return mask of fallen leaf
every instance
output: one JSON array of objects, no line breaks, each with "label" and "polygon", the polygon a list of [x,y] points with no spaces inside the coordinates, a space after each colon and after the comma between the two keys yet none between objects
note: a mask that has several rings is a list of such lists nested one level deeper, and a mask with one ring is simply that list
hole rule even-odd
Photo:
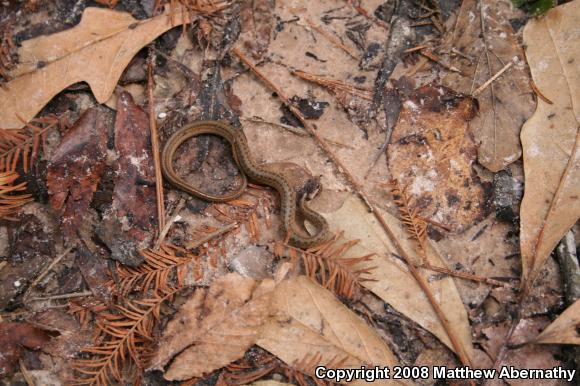
[{"label": "fallen leaf", "polygon": [[248,50],[254,59],[258,60],[267,52],[270,41],[271,34],[274,27],[276,18],[274,12],[275,2],[272,0],[259,0],[250,2],[242,2],[240,14],[241,32],[237,42],[244,50]]},{"label": "fallen leaf", "polygon": [[580,116],[580,68],[577,63],[580,58],[579,31],[577,23],[580,12],[580,1],[574,1],[552,9],[543,17],[530,20],[524,29],[524,40],[526,47],[526,54],[534,81],[541,93],[554,103],[550,104],[539,98],[536,111],[523,127],[521,137],[524,154],[525,188],[520,211],[521,220],[520,241],[524,280],[533,280],[549,255],[564,235],[578,219],[580,215]]},{"label": "fallen leaf", "polygon": [[139,50],[164,32],[184,22],[181,17],[173,17],[166,13],[146,20],[137,20],[128,13],[99,8],[89,7],[84,12],[80,23],[73,28],[54,34],[24,41],[18,51],[20,63],[9,75],[14,79],[0,89],[0,127],[9,128],[20,128],[37,114],[54,96],[67,87],[77,82],[86,81],[91,88],[98,103],[104,103],[111,96],[119,79],[128,63]]},{"label": "fallen leaf", "polygon": [[534,343],[557,344],[573,344],[580,345],[580,299],[577,300],[570,306],[553,322],[544,329],[533,341]]},{"label": "fallen leaf", "polygon": [[478,100],[480,108],[479,113],[470,124],[471,129],[479,146],[478,157],[479,163],[495,173],[519,158],[521,154],[519,136],[522,125],[531,114],[534,106],[526,64],[516,37],[509,23],[508,17],[511,7],[510,0],[488,1],[467,0],[462,2],[454,32],[449,35],[449,46],[471,58],[470,60],[457,56],[452,62],[463,73],[451,73],[444,78],[444,84],[460,92],[470,94],[510,62],[514,64],[478,96]]},{"label": "fallen leaf", "polygon": [[[453,351],[453,346],[444,328],[423,292],[402,261],[392,256],[398,252],[385,234],[382,228],[372,214],[368,212],[367,207],[357,198],[351,196],[344,203],[340,209],[335,212],[324,214],[332,231],[344,230],[344,236],[346,240],[359,239],[359,243],[350,249],[345,258],[361,256],[373,253],[378,256],[358,269],[375,267],[367,277],[372,280],[363,283],[363,285],[397,310],[433,334]],[[467,313],[452,279],[448,277],[441,279],[434,273],[434,280],[428,280],[431,289],[460,341],[467,355],[471,357],[472,348],[470,327]],[[421,259],[414,253],[415,247],[402,227],[399,220],[385,212],[383,216],[407,252],[417,260]],[[445,263],[439,257],[428,254],[430,264],[445,267]],[[433,273],[426,270],[425,276]]]},{"label": "fallen leaf", "polygon": [[36,350],[40,349],[44,344],[50,340],[50,336],[40,329],[35,327],[28,323],[0,323],[0,378],[1,378],[14,372],[18,360],[23,353],[25,348]]},{"label": "fallen leaf", "polygon": [[[25,206],[19,222],[11,223],[13,238],[10,242],[11,246],[6,261],[9,263],[0,270],[0,309],[11,308],[17,308],[21,303],[22,299],[19,295],[23,293],[49,263],[57,255],[56,248],[55,233],[58,229],[58,225],[53,217],[46,215],[47,209],[43,205],[36,203]],[[2,233],[1,239],[8,241],[7,233]]]},{"label": "fallen leaf", "polygon": [[196,377],[200,377],[226,365],[241,357],[255,342],[259,331],[269,314],[270,300],[274,284],[272,280],[266,280],[260,283],[235,273],[230,273],[214,281],[208,290],[199,288],[168,324],[160,340],[158,347],[151,362],[150,369],[163,370],[169,361],[171,362],[164,375],[167,380],[184,380]]},{"label": "fallen leaf", "polygon": [[[333,294],[304,276],[280,282],[274,291],[272,303],[276,313],[262,328],[257,344],[290,365],[305,373],[313,375],[313,368],[305,363],[310,359],[316,358],[316,365],[324,365],[335,368],[359,368],[363,366],[387,366],[391,368],[399,363],[397,359],[375,331],[368,326],[364,321],[336,299]],[[382,385],[391,384],[407,384],[407,382],[392,380],[377,380],[376,384]],[[366,384],[363,380],[352,381],[353,385]]]},{"label": "fallen leaf", "polygon": [[112,115],[103,109],[91,108],[84,113],[62,139],[58,147],[51,158],[47,174],[47,183],[52,207],[57,210],[64,209],[62,220],[63,233],[68,240],[76,238],[76,233],[84,219],[105,166],[108,126],[112,125]]},{"label": "fallen leaf", "polygon": [[155,232],[156,208],[155,178],[153,164],[153,159],[150,147],[149,117],[141,108],[134,103],[133,99],[129,93],[123,92],[118,99],[115,126],[115,148],[119,158],[115,161],[116,175],[114,182],[113,199],[112,205],[103,216],[103,221],[98,230],[99,236],[107,245],[111,251],[111,258],[132,266],[138,265],[144,260],[139,250],[147,248]]},{"label": "fallen leaf", "polygon": [[393,131],[387,154],[389,167],[393,177],[411,200],[411,209],[416,211],[419,216],[433,220],[456,232],[462,231],[483,219],[487,213],[486,204],[488,196],[473,168],[477,149],[473,140],[467,129],[470,121],[477,113],[477,104],[473,98],[457,93],[445,87],[428,85],[418,88],[403,103],[398,122]]}]

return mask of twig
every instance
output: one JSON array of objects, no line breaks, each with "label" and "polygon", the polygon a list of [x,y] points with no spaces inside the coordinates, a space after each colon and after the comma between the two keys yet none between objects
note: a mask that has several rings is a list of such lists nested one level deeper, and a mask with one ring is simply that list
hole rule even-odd
[{"label": "twig", "polygon": [[387,31],[389,31],[389,28],[387,24],[381,20],[371,15],[364,9],[358,5],[355,5],[352,0],[347,0],[347,3],[358,13],[376,25],[377,25]]},{"label": "twig", "polygon": [[261,72],[239,49],[233,47],[232,51],[251,69],[254,74],[270,88],[277,93],[278,96],[296,116],[324,152],[334,163],[339,172],[343,175],[359,197],[363,200],[380,224],[398,252],[403,257],[407,263],[409,271],[421,288],[439,319],[450,340],[452,345],[462,364],[471,366],[471,361],[467,354],[464,350],[450,323],[439,304],[425,279],[412,263],[413,261],[411,257],[403,248],[400,242],[383,217],[373,206],[363,191],[361,186],[350,172],[332,151],[326,141],[315,131],[313,126],[306,119],[302,114],[299,109],[290,104],[290,101],[283,91],[267,78]]},{"label": "twig", "polygon": [[461,70],[456,67],[443,62],[440,58],[431,51],[426,49],[420,51],[420,54],[429,59],[437,63],[444,68],[450,71],[458,73],[464,75]]},{"label": "twig", "polygon": [[452,52],[462,57],[470,62],[471,65],[473,63],[475,59],[471,56],[464,53],[454,47],[452,49],[451,47],[451,52]]},{"label": "twig", "polygon": [[306,17],[305,19],[308,25],[313,29],[319,33],[329,41],[335,45],[350,56],[357,61],[360,61],[360,57],[348,47],[345,45],[338,39],[313,22],[310,18]]},{"label": "twig", "polygon": [[49,297],[42,297],[32,298],[29,300],[34,301],[57,300],[62,299],[67,299],[81,297],[91,296],[94,294],[90,291],[81,291],[83,292],[78,292],[65,294],[48,296]]},{"label": "twig", "polygon": [[545,102],[551,105],[554,103],[544,95],[539,89],[533,80],[534,79],[530,79],[530,85],[535,94],[541,99]]},{"label": "twig", "polygon": [[153,64],[154,58],[152,50],[149,50],[148,67],[148,94],[149,114],[152,150],[154,165],[156,188],[157,209],[159,233],[160,235],[165,226],[165,217],[162,178],[159,153],[159,145],[156,121],[153,90]]},{"label": "twig", "polygon": [[480,276],[462,272],[443,267],[436,266],[429,264],[424,265],[418,267],[446,274],[466,280],[484,283],[489,285],[513,288],[518,288],[512,284],[493,279]]},{"label": "twig", "polygon": [[163,242],[168,232],[173,224],[179,217],[179,213],[183,207],[185,203],[185,199],[181,198],[177,205],[173,211],[173,213],[165,224],[163,228],[160,232],[159,236],[155,244],[154,249],[158,250]]},{"label": "twig", "polygon": [[215,238],[222,235],[239,226],[238,222],[234,222],[227,225],[213,232],[212,232],[201,238],[190,242],[184,246],[188,249],[194,249]]},{"label": "twig", "polygon": [[[265,124],[274,126],[282,128],[296,135],[305,137],[310,135],[303,129],[289,125],[285,124],[267,121],[259,117],[245,118],[239,118],[245,121]],[[343,148],[353,149],[353,147],[333,140],[329,139],[325,137],[326,141],[335,146]]]},{"label": "twig", "polygon": [[[44,277],[53,269],[55,265],[59,263],[62,259],[64,257],[70,253],[75,247],[75,245],[73,245],[65,250],[65,251],[53,260],[44,270],[31,284],[31,285],[27,288],[32,289],[41,282]],[[25,298],[27,297],[25,294]]]},{"label": "twig", "polygon": [[22,359],[19,359],[19,365],[21,373],[26,382],[28,386],[35,386],[34,380],[33,379],[27,369]]},{"label": "twig", "polygon": [[8,264],[7,261],[1,261],[0,264],[0,271]]},{"label": "twig", "polygon": [[490,78],[473,92],[471,96],[476,97],[483,91],[494,81],[506,71],[513,65],[513,61],[510,61],[501,69],[494,75]]}]

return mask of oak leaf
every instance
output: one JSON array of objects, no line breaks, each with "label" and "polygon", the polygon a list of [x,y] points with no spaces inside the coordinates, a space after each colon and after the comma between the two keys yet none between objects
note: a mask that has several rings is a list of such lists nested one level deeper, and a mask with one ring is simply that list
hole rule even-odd
[{"label": "oak leaf", "polygon": [[535,277],[558,242],[578,219],[580,215],[580,99],[580,48],[577,22],[580,15],[580,0],[551,9],[544,17],[530,20],[524,31],[526,54],[534,81],[541,94],[552,103],[539,99],[536,111],[523,127],[521,137],[524,154],[525,188],[520,211],[521,220],[520,243],[524,279],[530,282]]},{"label": "oak leaf", "polygon": [[137,20],[128,13],[99,8],[88,7],[84,12],[81,21],[77,26],[61,32],[24,41],[18,52],[20,63],[9,75],[14,79],[0,89],[0,128],[20,128],[37,114],[54,96],[67,87],[77,82],[86,81],[91,88],[98,103],[105,103],[111,95],[124,69],[136,53],[147,44],[169,29],[188,19],[180,17],[172,17],[167,13],[144,20]]},{"label": "oak leaf", "polygon": [[245,278],[233,272],[214,281],[209,289],[198,289],[194,294],[182,307],[175,317],[167,325],[150,365],[150,369],[162,370],[171,361],[163,376],[168,380],[183,380],[202,376],[226,365],[241,357],[255,343],[259,330],[269,314],[270,300],[274,284],[271,279],[258,283],[250,278]]},{"label": "oak leaf", "polygon": [[[314,366],[323,365],[330,368],[359,368],[363,366],[386,366],[390,368],[398,364],[397,359],[377,333],[367,325],[364,321],[336,299],[333,294],[304,276],[280,282],[274,291],[272,303],[276,313],[262,328],[257,344],[275,355],[301,372],[313,375],[314,369],[310,362],[316,362]],[[378,385],[408,384],[404,381],[376,380]],[[352,385],[367,384],[361,380],[354,380]]]}]

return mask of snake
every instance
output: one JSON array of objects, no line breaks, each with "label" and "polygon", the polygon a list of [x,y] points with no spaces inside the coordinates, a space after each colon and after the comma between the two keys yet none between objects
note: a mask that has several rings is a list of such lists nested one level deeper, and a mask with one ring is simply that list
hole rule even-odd
[{"label": "snake", "polygon": [[[304,196],[297,202],[297,193],[283,175],[261,168],[253,158],[245,135],[241,129],[236,129],[228,124],[219,121],[207,120],[194,122],[178,130],[170,136],[163,148],[160,161],[162,172],[167,181],[179,189],[196,197],[212,202],[224,202],[232,200],[242,195],[246,188],[248,179],[273,188],[280,194],[281,204],[282,229],[290,243],[299,248],[307,249],[318,245],[330,238],[328,223],[324,217],[310,208]],[[231,146],[234,159],[241,171],[242,181],[241,187],[235,191],[219,196],[206,193],[189,184],[175,172],[173,165],[173,158],[178,147],[191,138],[202,134],[207,134],[223,137]],[[306,235],[296,222],[296,214],[299,209],[303,218],[313,224],[317,229],[317,233],[313,235]]]}]

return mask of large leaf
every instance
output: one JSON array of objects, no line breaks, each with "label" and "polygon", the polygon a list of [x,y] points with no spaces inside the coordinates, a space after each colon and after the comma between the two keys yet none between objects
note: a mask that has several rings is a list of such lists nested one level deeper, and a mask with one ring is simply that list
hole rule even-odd
[{"label": "large leaf", "polygon": [[20,64],[10,75],[15,78],[0,89],[0,128],[19,128],[32,118],[57,94],[70,85],[84,80],[89,84],[98,102],[103,103],[110,97],[125,67],[139,50],[162,33],[183,21],[182,17],[175,17],[165,14],[141,21],[137,20],[127,13],[98,8],[87,8],[84,12],[80,23],[73,28],[54,34],[24,41],[19,51]]},{"label": "large leaf", "polygon": [[[311,361],[329,368],[354,368],[380,366],[394,367],[398,364],[397,359],[380,337],[365,322],[336,299],[334,295],[306,277],[303,276],[284,281],[277,286],[272,299],[272,305],[277,313],[263,327],[257,344],[299,370],[312,375],[314,369],[307,364]],[[403,381],[377,380],[377,385],[398,384],[408,384]],[[367,384],[361,380],[354,380],[352,384]]]},{"label": "large leaf", "polygon": [[444,84],[460,92],[470,94],[511,61],[513,65],[506,72],[477,96],[480,107],[479,114],[469,123],[476,140],[480,145],[478,152],[478,162],[493,172],[497,172],[520,157],[521,151],[519,136],[522,125],[533,111],[533,102],[528,73],[522,52],[508,19],[511,5],[509,0],[466,0],[462,2],[457,21],[448,40],[449,46],[474,58],[470,61],[463,58],[455,58],[453,62],[463,73],[450,73],[444,79]]},{"label": "large leaf", "polygon": [[575,1],[550,10],[544,17],[530,20],[524,31],[524,41],[526,45],[526,54],[534,81],[541,93],[553,103],[548,103],[540,99],[535,113],[526,123],[522,130],[521,139],[524,151],[525,190],[521,208],[521,225],[520,242],[524,279],[532,279],[538,273],[546,259],[562,237],[580,216],[580,153],[578,148],[580,144],[580,68],[578,64],[580,53],[578,21],[580,14],[580,1]]},{"label": "large leaf", "polygon": [[149,368],[161,370],[169,363],[164,375],[166,380],[183,380],[202,376],[228,364],[244,355],[245,351],[254,344],[261,326],[269,315],[270,300],[274,284],[271,279],[258,284],[252,279],[243,277],[238,274],[231,273],[214,281],[208,291],[199,288],[167,325]]},{"label": "large leaf", "polygon": [[[360,243],[350,249],[344,257],[354,257],[373,253],[378,256],[365,265],[376,268],[370,272],[369,278],[375,281],[366,281],[362,284],[401,313],[435,335],[453,351],[453,346],[445,330],[424,293],[402,261],[393,256],[398,253],[375,218],[361,201],[354,197],[349,197],[340,209],[333,213],[325,214],[332,230],[336,231],[344,229],[344,238],[349,239],[360,239]],[[428,282],[430,287],[455,332],[466,354],[471,358],[473,350],[469,322],[466,311],[453,280],[448,277]],[[420,258],[413,253],[416,247],[408,237],[399,220],[389,214],[384,214],[385,219],[406,250],[419,262]],[[437,256],[429,255],[430,264],[445,267],[444,263]]]}]

